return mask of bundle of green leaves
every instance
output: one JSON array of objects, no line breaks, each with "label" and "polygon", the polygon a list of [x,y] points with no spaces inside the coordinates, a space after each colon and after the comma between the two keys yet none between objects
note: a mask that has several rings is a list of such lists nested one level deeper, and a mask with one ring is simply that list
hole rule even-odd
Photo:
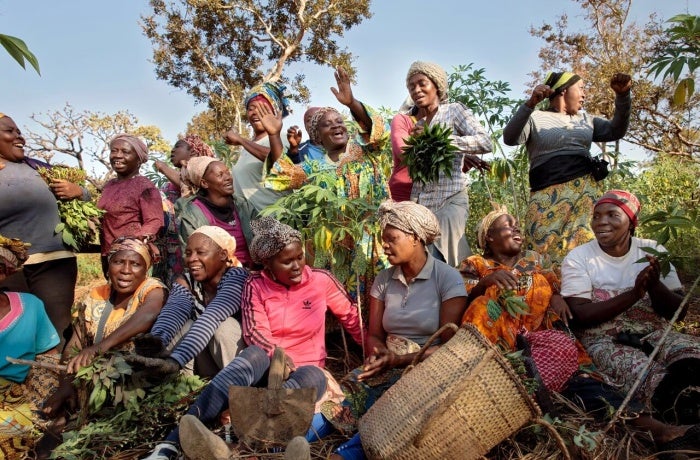
[{"label": "bundle of green leaves", "polygon": [[424,184],[438,181],[441,171],[448,177],[452,178],[453,163],[458,149],[451,142],[450,137],[452,133],[451,129],[440,124],[436,124],[432,126],[425,126],[422,132],[415,136],[411,136],[405,141],[403,163],[407,166],[409,175],[413,182]]},{"label": "bundle of green leaves", "polygon": [[[101,216],[105,212],[99,209],[93,201],[83,201],[78,199],[70,200],[57,200],[58,208],[61,221],[54,229],[54,233],[61,233],[63,242],[78,251],[84,245],[98,241],[98,230]],[[49,185],[57,180],[66,180],[81,186],[85,186],[86,174],[82,169],[60,166],[49,168],[40,167],[37,170],[44,180]]]}]

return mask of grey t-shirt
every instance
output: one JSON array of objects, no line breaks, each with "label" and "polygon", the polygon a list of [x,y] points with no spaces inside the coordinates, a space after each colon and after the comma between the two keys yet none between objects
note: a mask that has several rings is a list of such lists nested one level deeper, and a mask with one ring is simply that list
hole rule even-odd
[{"label": "grey t-shirt", "polygon": [[463,280],[460,273],[454,268],[428,254],[428,258],[423,268],[419,273],[410,283],[406,284],[401,268],[397,266],[391,267],[380,272],[375,279],[371,291],[371,296],[384,302],[383,327],[387,334],[399,335],[414,341],[422,346],[439,327],[439,321],[440,309],[442,302],[453,298],[467,295]]}]

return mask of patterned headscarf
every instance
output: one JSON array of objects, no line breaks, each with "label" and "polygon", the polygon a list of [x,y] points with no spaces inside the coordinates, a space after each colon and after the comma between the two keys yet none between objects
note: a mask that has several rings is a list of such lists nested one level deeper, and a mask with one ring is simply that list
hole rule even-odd
[{"label": "patterned headscarf", "polygon": [[17,271],[28,258],[27,249],[32,245],[15,238],[6,238],[0,235],[0,274],[9,275]]},{"label": "patterned headscarf", "polygon": [[7,116],[7,115],[1,112],[0,113],[0,118],[3,118]]},{"label": "patterned headscarf", "polygon": [[440,228],[438,220],[432,212],[424,206],[411,201],[406,201],[396,202],[388,200],[381,203],[377,211],[379,224],[383,232],[388,224],[408,234],[414,234],[426,245],[431,244],[440,234]]},{"label": "patterned headscarf", "polygon": [[633,227],[637,228],[638,221],[638,217],[641,207],[641,205],[637,197],[632,193],[622,190],[609,190],[595,202],[594,208],[603,203],[611,203],[621,208],[621,209],[628,217]]},{"label": "patterned headscarf", "polygon": [[213,162],[221,161],[212,157],[201,156],[197,157],[193,157],[185,161],[181,171],[181,195],[184,197],[190,196],[197,193],[201,187],[201,182],[208,166]]},{"label": "patterned headscarf", "polygon": [[227,253],[227,266],[232,267],[234,266],[238,267],[243,266],[235,256],[236,244],[235,238],[222,228],[217,226],[201,226],[191,234],[193,235],[199,233],[204,235],[209,238]]},{"label": "patterned headscarf", "polygon": [[494,210],[489,213],[481,220],[477,226],[477,242],[479,247],[483,250],[486,248],[486,237],[489,229],[494,222],[501,216],[509,214],[507,207],[503,205],[492,203]]},{"label": "patterned headscarf", "polygon": [[111,147],[115,141],[123,141],[129,144],[136,153],[141,163],[147,162],[148,158],[148,148],[146,144],[142,140],[135,136],[128,134],[122,133],[124,134],[119,134],[113,138],[111,140],[109,144],[111,149]]},{"label": "patterned headscarf", "polygon": [[342,116],[335,108],[331,107],[321,107],[314,113],[310,121],[309,125],[309,138],[312,143],[318,145],[322,145],[321,139],[319,134],[318,125],[327,113],[332,112]]},{"label": "patterned headscarf", "polygon": [[290,102],[285,92],[286,88],[284,85],[272,82],[266,82],[252,88],[250,92],[245,99],[244,103],[246,108],[250,101],[256,97],[261,96],[265,98],[271,105],[277,113],[281,113],[283,118],[291,113]]},{"label": "patterned headscarf", "polygon": [[408,85],[409,80],[416,74],[420,73],[428,77],[433,83],[436,86],[439,98],[441,102],[446,101],[448,96],[448,78],[447,74],[443,68],[437,64],[423,61],[416,61],[411,64],[406,77],[406,84]]},{"label": "patterned headscarf", "polygon": [[192,156],[201,157],[215,157],[214,152],[212,148],[201,139],[201,137],[195,134],[189,134],[181,139],[186,143],[187,143],[194,155]]},{"label": "patterned headscarf", "polygon": [[119,237],[115,239],[110,247],[107,257],[109,262],[116,253],[123,250],[131,250],[139,254],[144,260],[146,264],[146,269],[150,268],[154,260],[154,255],[150,245],[142,239],[135,237],[125,236],[123,237]]},{"label": "patterned headscarf", "polygon": [[289,226],[269,216],[257,219],[251,222],[251,226],[254,236],[249,246],[249,252],[254,262],[261,264],[265,260],[274,256],[280,252],[289,244],[296,242],[302,245],[301,233]]},{"label": "patterned headscarf", "polygon": [[554,92],[549,97],[550,101],[552,99],[577,82],[582,79],[579,75],[569,72],[549,72],[546,77],[544,84],[550,87]]}]

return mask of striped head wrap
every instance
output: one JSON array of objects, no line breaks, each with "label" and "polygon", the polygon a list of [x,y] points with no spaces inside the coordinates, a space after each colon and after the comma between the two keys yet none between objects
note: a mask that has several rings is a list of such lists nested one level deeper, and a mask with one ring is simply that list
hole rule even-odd
[{"label": "striped head wrap", "polygon": [[448,77],[446,71],[439,65],[431,62],[419,61],[414,61],[407,72],[406,81],[407,86],[410,78],[419,73],[424,75],[430,79],[437,89],[439,100],[442,102],[447,100],[448,96]]},{"label": "striped head wrap", "polygon": [[334,113],[343,116],[335,108],[331,107],[319,107],[316,111],[311,118],[309,125],[309,138],[312,143],[318,145],[322,145],[319,133],[318,125],[325,115],[329,113]]},{"label": "striped head wrap", "polygon": [[254,99],[259,96],[262,97],[272,106],[276,113],[281,113],[283,118],[291,113],[290,102],[287,95],[285,94],[286,86],[272,82],[266,82],[252,88],[244,102],[245,108]]},{"label": "striped head wrap", "polygon": [[109,262],[118,251],[129,250],[136,252],[144,259],[147,269],[151,267],[155,257],[150,244],[139,238],[131,236],[122,236],[115,239],[110,247],[107,257]]},{"label": "striped head wrap", "polygon": [[184,161],[184,165],[181,169],[181,195],[184,197],[190,196],[197,193],[200,189],[202,179],[209,165],[214,162],[221,161],[216,158],[204,156],[199,156],[197,157],[193,157],[188,160]]},{"label": "striped head wrap", "polygon": [[494,210],[489,213],[481,220],[477,226],[477,241],[478,245],[482,250],[486,250],[486,238],[488,231],[495,221],[501,216],[509,214],[507,207],[504,205],[499,205],[495,203],[492,203]]},{"label": "striped head wrap", "polygon": [[440,234],[440,228],[438,220],[432,212],[424,206],[411,201],[407,201],[397,202],[388,200],[381,203],[377,211],[379,224],[382,231],[389,225],[394,227],[406,233],[415,235],[426,245],[431,244]]},{"label": "striped head wrap", "polygon": [[195,134],[189,134],[182,138],[182,139],[190,148],[194,155],[192,156],[215,157],[214,152],[212,148],[201,139],[201,137]]},{"label": "striped head wrap", "polygon": [[217,226],[201,226],[191,234],[193,235],[199,233],[208,237],[222,249],[227,253],[227,266],[232,267],[240,267],[242,265],[235,255],[236,246],[236,242],[235,238],[222,228]]},{"label": "striped head wrap", "polygon": [[638,217],[641,207],[641,205],[637,197],[632,193],[622,190],[610,190],[601,196],[601,198],[596,201],[594,208],[603,203],[610,203],[620,207],[623,212],[627,215],[633,227],[636,228],[638,223]]},{"label": "striped head wrap", "polygon": [[115,141],[123,141],[129,144],[138,156],[139,160],[142,164],[148,161],[148,148],[145,142],[135,136],[129,134],[123,133],[124,134],[119,134],[112,138],[109,144],[111,149],[111,147]]},{"label": "striped head wrap", "polygon": [[302,244],[301,233],[289,226],[269,216],[257,219],[251,222],[251,226],[254,236],[249,246],[249,252],[254,262],[261,264],[267,259],[273,257],[283,250],[287,245],[296,242]]},{"label": "striped head wrap", "polygon": [[549,72],[546,77],[544,84],[550,87],[554,92],[549,97],[550,101],[552,99],[577,82],[582,79],[579,75],[569,72]]}]

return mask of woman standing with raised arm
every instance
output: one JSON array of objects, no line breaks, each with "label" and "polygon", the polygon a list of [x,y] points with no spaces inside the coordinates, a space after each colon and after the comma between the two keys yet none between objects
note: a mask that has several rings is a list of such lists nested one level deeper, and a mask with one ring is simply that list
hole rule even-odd
[{"label": "woman standing with raised arm", "polygon": [[[602,193],[593,174],[594,165],[590,152],[591,142],[608,142],[621,139],[627,130],[631,108],[630,90],[633,83],[629,75],[618,73],[612,77],[610,85],[615,93],[615,112],[612,120],[591,116],[581,111],[585,98],[584,84],[580,76],[569,72],[550,72],[543,83],[535,87],[529,100],[522,105],[504,129],[503,138],[507,145],[525,144],[530,162],[529,179],[531,191],[527,213],[524,222],[524,232],[530,248],[541,254],[547,254],[553,263],[558,264],[571,249],[592,239],[593,235],[589,224],[594,201]],[[537,105],[545,99],[549,98],[549,108],[545,110],[535,110]]]}]

